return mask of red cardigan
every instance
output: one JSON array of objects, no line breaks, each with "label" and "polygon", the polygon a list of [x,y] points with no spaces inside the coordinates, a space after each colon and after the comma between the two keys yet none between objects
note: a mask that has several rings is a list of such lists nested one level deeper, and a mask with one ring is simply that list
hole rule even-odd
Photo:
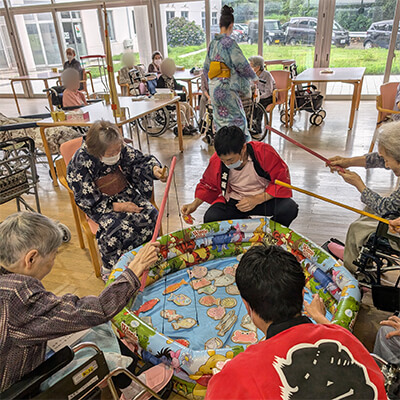
[{"label": "red cardigan", "polygon": [[[290,189],[274,184],[275,178],[290,184],[290,176],[288,167],[273,147],[267,144],[259,142],[251,141],[249,143],[253,149],[255,157],[261,167],[270,177],[270,181],[265,191],[273,197],[282,198],[288,198],[292,197],[292,192]],[[195,197],[210,204],[226,201],[222,193],[221,183],[222,163],[218,155],[214,153],[209,162],[209,164],[195,190]]]}]

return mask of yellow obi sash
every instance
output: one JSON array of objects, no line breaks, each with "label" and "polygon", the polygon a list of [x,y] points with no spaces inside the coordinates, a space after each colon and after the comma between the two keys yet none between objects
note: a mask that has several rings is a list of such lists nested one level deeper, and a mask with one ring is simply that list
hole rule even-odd
[{"label": "yellow obi sash", "polygon": [[218,78],[230,78],[231,75],[230,70],[227,65],[222,62],[216,61],[211,61],[210,64],[210,68],[208,74],[209,79]]}]

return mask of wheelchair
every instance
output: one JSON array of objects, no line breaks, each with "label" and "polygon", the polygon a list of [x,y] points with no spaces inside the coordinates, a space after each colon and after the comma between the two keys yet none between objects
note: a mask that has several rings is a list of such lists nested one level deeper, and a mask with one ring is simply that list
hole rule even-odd
[{"label": "wheelchair", "polygon": [[383,359],[375,354],[371,353],[371,355],[374,360],[378,365],[384,377],[385,381],[385,388],[389,399],[391,400],[400,399],[400,366],[393,365],[387,362]]},{"label": "wheelchair", "polygon": [[396,271],[400,271],[400,251],[391,246],[390,241],[395,242],[400,250],[400,235],[396,234],[390,233],[388,223],[379,222],[376,232],[372,234],[362,248],[358,257],[354,262],[357,267],[356,275],[361,285],[366,287],[371,288],[373,303],[376,308],[385,311],[394,312],[400,310],[400,272],[397,277],[394,286],[385,285],[382,283],[390,283],[381,275],[393,272],[396,276]]},{"label": "wheelchair", "polygon": [[[108,387],[114,400],[118,400],[120,396],[117,391],[113,377],[123,374],[126,378],[135,382],[141,389],[135,398],[140,399],[146,393],[150,395],[159,400],[168,397],[173,389],[171,380],[157,393],[138,378],[140,374],[150,369],[153,365],[148,363],[140,368],[138,364],[138,357],[133,353],[129,355],[133,358],[133,374],[130,370],[123,368],[118,368],[110,372],[103,353],[94,343],[85,342],[79,344],[72,348],[66,346],[55,353],[31,372],[0,394],[0,400],[27,399],[41,399],[52,400],[59,399],[78,400],[100,399],[102,389]],[[51,386],[43,385],[46,380],[73,361],[75,354],[84,349],[94,350],[94,354],[80,365]]]}]

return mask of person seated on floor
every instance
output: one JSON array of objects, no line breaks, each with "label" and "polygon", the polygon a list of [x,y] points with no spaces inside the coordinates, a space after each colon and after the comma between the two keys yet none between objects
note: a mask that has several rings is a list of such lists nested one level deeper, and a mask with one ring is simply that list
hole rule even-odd
[{"label": "person seated on floor", "polygon": [[[361,200],[367,207],[367,211],[374,213],[381,217],[386,217],[390,215],[399,216],[400,206],[400,188],[398,188],[387,197],[382,196],[366,186],[358,174],[347,169],[348,167],[382,168],[391,169],[396,176],[400,177],[400,122],[391,122],[383,125],[380,129],[378,140],[378,152],[371,153],[361,156],[346,158],[347,157],[336,156],[330,159],[329,167],[333,171],[337,170],[344,180],[355,187],[361,194]],[[354,274],[358,268],[353,263],[357,258],[363,245],[368,239],[370,235],[376,231],[378,221],[366,216],[362,216],[350,225],[347,233],[344,250],[344,264],[346,268]],[[347,168],[341,173],[337,167]]]},{"label": "person seated on floor", "polygon": [[[161,66],[161,74],[158,79],[157,84],[157,88],[163,89],[167,88],[174,91],[185,91],[184,86],[179,84],[174,77],[176,70],[176,66],[174,60],[170,58],[167,58],[162,61]],[[180,93],[181,101],[179,102],[181,111],[181,115],[183,127],[183,134],[188,135],[192,134],[197,133],[197,129],[191,123],[191,110],[190,106],[186,101],[186,93]],[[175,134],[178,131],[175,129]]]},{"label": "person seated on floor", "polygon": [[221,128],[215,135],[214,146],[216,151],[210,159],[209,164],[195,190],[195,199],[192,203],[183,205],[181,211],[184,216],[191,214],[204,202],[211,204],[204,216],[204,222],[246,218],[252,215],[272,216],[273,220],[287,227],[298,215],[298,206],[292,198],[292,191],[274,183],[276,179],[290,184],[289,168],[273,147],[265,143],[253,141],[246,144],[246,138],[241,128],[234,126]]},{"label": "person seated on floor", "polygon": [[99,225],[96,236],[103,264],[102,269],[104,279],[106,279],[113,266],[123,254],[137,247],[151,239],[158,214],[157,210],[150,201],[153,193],[153,180],[158,179],[165,183],[167,178],[166,173],[160,166],[159,162],[153,155],[144,155],[139,151],[124,143],[123,138],[117,126],[107,121],[101,120],[94,123],[89,130],[81,147],[74,155],[67,168],[67,181],[74,194],[75,201],[85,214]]},{"label": "person seated on floor", "polygon": [[148,68],[148,72],[150,73],[154,73],[161,74],[161,69],[160,67],[163,59],[162,55],[160,51],[154,51],[152,55],[152,61],[149,65]]},{"label": "person seated on floor", "polygon": [[278,246],[261,245],[251,247],[240,260],[236,273],[236,283],[247,311],[255,326],[265,334],[266,339],[250,346],[244,351],[225,363],[221,371],[212,377],[208,384],[205,400],[222,399],[337,399],[351,397],[362,399],[382,399],[386,398],[383,376],[377,365],[363,345],[347,330],[335,324],[320,325],[314,324],[302,314],[305,279],[303,268],[293,255]]},{"label": "person seated on floor", "polygon": [[86,98],[85,93],[79,90],[80,86],[80,80],[79,73],[76,69],[70,68],[65,70],[62,74],[62,81],[65,88],[62,99],[63,108],[74,107],[80,107],[88,104]]},{"label": "person seated on floor", "polygon": [[1,334],[0,345],[0,392],[4,391],[34,369],[45,360],[46,347],[49,340],[57,338],[108,322],[125,307],[140,288],[140,278],[143,272],[158,260],[159,245],[155,243],[148,244],[141,249],[123,273],[98,296],[79,297],[73,294],[66,294],[60,297],[46,290],[41,282],[52,270],[57,252],[62,242],[62,233],[56,223],[43,215],[31,212],[19,212],[9,216],[0,225],[0,330]]},{"label": "person seated on floor", "polygon": [[[400,366],[400,319],[397,315],[393,315],[386,320],[380,322],[381,327],[378,331],[375,342],[373,353],[379,356],[389,363]],[[308,315],[312,318],[319,324],[327,324],[331,323],[326,317],[326,309],[323,301],[318,294],[315,294],[311,303],[304,301],[304,307]]]},{"label": "person seated on floor", "polygon": [[[138,96],[142,94],[146,94],[148,90],[147,83],[150,83],[150,81],[154,81],[152,88],[156,87],[156,75],[146,75],[145,70],[143,65],[136,65],[136,55],[132,52],[127,52],[123,54],[122,59],[123,66],[119,72],[119,84],[129,84],[129,94],[134,96]],[[149,86],[149,90],[151,94],[154,94],[155,90],[150,90]]]}]

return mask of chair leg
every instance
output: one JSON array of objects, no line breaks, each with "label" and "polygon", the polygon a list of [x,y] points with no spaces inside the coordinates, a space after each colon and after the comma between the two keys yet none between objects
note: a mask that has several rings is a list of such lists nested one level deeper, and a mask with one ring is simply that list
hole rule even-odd
[{"label": "chair leg", "polygon": [[75,201],[74,196],[70,191],[69,193],[71,206],[75,223],[75,225],[77,233],[80,246],[81,249],[85,249],[85,246],[82,231],[78,213],[77,206],[75,205]]},{"label": "chair leg", "polygon": [[91,233],[86,233],[86,237],[88,242],[89,251],[91,259],[94,269],[96,277],[100,277],[101,276],[100,269],[101,265],[100,267],[99,255],[96,244],[96,240],[93,234]]}]

